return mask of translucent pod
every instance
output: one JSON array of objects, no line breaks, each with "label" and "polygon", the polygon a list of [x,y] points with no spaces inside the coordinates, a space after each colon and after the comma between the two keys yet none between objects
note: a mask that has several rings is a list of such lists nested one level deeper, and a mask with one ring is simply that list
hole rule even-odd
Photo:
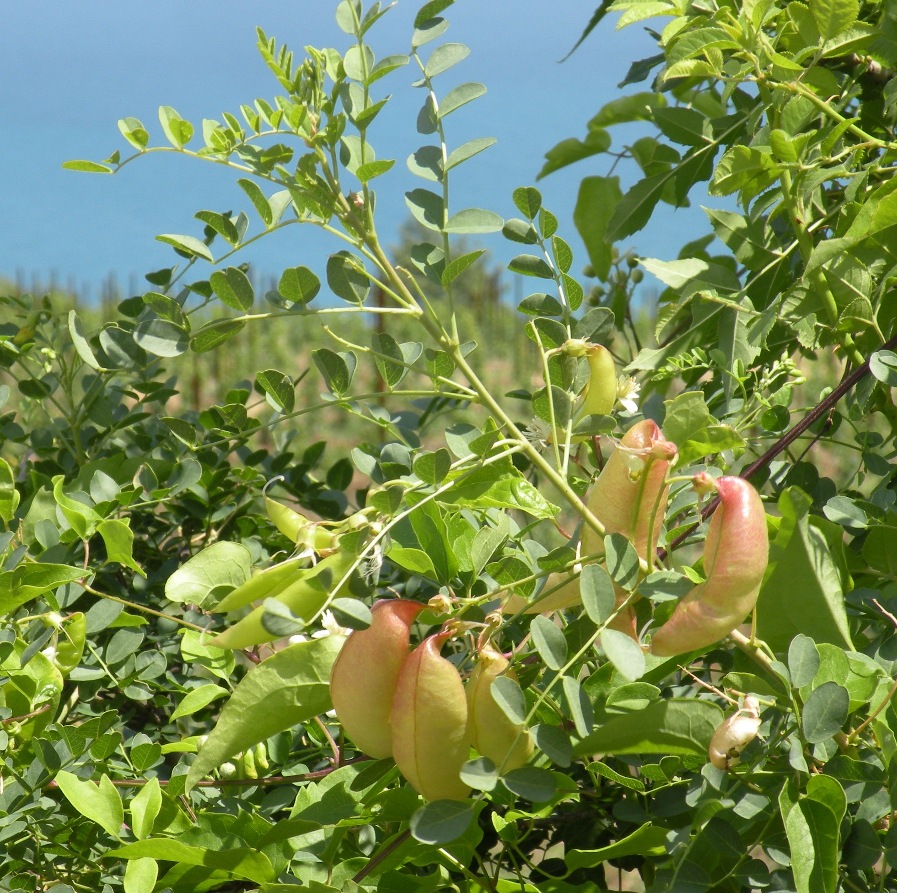
[{"label": "translucent pod", "polygon": [[491,692],[492,682],[501,674],[516,680],[516,675],[509,667],[509,661],[499,652],[487,644],[479,652],[478,659],[473,671],[467,682],[466,689],[469,714],[469,731],[471,742],[480,754],[490,759],[500,771],[506,772],[524,765],[528,762],[533,752],[533,744],[525,725],[519,725],[512,722],[496,703]]},{"label": "translucent pod", "polygon": [[655,654],[664,657],[676,655],[710,646],[722,638],[745,619],[755,605],[768,561],[768,538],[765,512],[759,495],[753,486],[742,478],[724,475],[714,482],[721,502],[710,522],[704,546],[704,569],[708,578],[689,592],[676,607],[671,617],[654,635],[649,649]]},{"label": "translucent pod", "polygon": [[390,714],[400,672],[409,655],[410,626],[426,605],[403,599],[377,601],[371,609],[372,623],[367,629],[356,631],[349,635],[332,668],[330,682],[330,693],[334,709],[347,735],[361,751],[377,759],[392,756],[393,746]]},{"label": "translucent pod", "polygon": [[[677,454],[675,445],[666,439],[658,425],[650,420],[643,420],[628,430],[610,456],[588,495],[588,508],[604,526],[607,534],[620,533],[628,539],[642,558],[657,541],[662,526],[669,489],[665,482],[669,469]],[[569,607],[581,602],[577,578],[546,598],[534,604],[527,613],[542,613]],[[604,555],[604,540],[589,525],[583,524],[580,549],[582,556]],[[635,614],[632,607],[627,607],[618,614],[609,626],[635,637]],[[617,587],[617,605],[622,604],[629,594]],[[549,586],[561,583],[563,576],[549,579]],[[649,530],[655,507],[656,513],[653,528]]]},{"label": "translucent pod", "polygon": [[743,708],[725,719],[715,731],[711,739],[708,755],[710,761],[715,767],[725,770],[732,768],[739,763],[741,753],[757,736],[761,723],[759,715],[759,702],[751,695],[745,697]]},{"label": "translucent pod", "polygon": [[464,686],[457,668],[440,654],[441,647],[454,633],[446,631],[426,638],[411,654],[400,671],[392,708],[393,756],[403,776],[427,800],[464,800],[471,789],[460,779],[460,770],[469,757],[468,708]]}]

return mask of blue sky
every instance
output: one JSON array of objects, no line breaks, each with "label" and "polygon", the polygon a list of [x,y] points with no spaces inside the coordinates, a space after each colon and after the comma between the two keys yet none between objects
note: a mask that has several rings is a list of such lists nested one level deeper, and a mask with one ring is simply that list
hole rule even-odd
[{"label": "blue sky", "polygon": [[[137,116],[150,129],[152,144],[165,144],[158,122],[158,105],[169,105],[197,126],[258,97],[271,98],[279,88],[255,49],[256,24],[301,55],[303,45],[347,47],[349,38],[336,27],[331,0],[256,0],[251,4],[222,3],[217,0],[155,0],[150,4],[33,0],[5,6],[0,101],[5,137],[0,143],[0,216],[5,234],[0,242],[0,276],[71,284],[93,296],[110,273],[126,288],[143,289],[143,273],[173,263],[174,255],[154,238],[159,233],[201,234],[195,211],[247,208],[233,171],[170,154],[141,158],[113,178],[61,170],[63,160],[78,158],[100,160],[117,148],[128,153],[115,124],[120,117]],[[436,82],[443,92],[466,80],[486,83],[488,95],[448,118],[448,137],[453,146],[478,136],[496,136],[498,144],[458,169],[451,191],[454,209],[476,205],[513,217],[512,189],[534,183],[545,152],[564,137],[584,135],[586,121],[613,97],[631,62],[657,52],[651,37],[637,25],[618,33],[607,19],[566,63],[559,64],[592,15],[598,0],[491,0],[460,0],[445,13],[452,26],[442,39],[468,44],[472,54]],[[370,134],[379,158],[397,158],[394,170],[377,181],[381,236],[389,244],[407,215],[403,192],[424,184],[408,173],[404,159],[426,141],[414,128],[423,93],[410,87],[415,72],[405,67],[378,84],[393,97]],[[322,273],[326,254],[340,247],[309,227],[290,227],[236,258],[251,261],[259,273],[275,275],[285,267],[303,263]],[[583,161],[538,183],[577,254],[576,270],[586,261],[571,219],[580,178],[609,171],[606,157]],[[642,254],[673,258],[682,242],[707,230],[698,208],[673,212],[631,241]],[[369,34],[378,57],[407,51],[412,20],[420,3],[401,0]],[[499,261],[515,251],[497,235],[481,239]]]}]

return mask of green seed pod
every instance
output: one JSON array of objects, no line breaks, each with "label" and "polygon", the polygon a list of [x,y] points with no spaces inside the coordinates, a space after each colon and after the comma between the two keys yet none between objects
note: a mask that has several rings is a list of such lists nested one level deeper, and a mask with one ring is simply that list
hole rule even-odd
[{"label": "green seed pod", "polygon": [[309,519],[285,505],[265,496],[264,501],[269,518],[278,530],[295,544],[303,541],[309,529],[313,524]]},{"label": "green seed pod", "polygon": [[590,369],[590,378],[585,392],[581,411],[583,415],[609,415],[612,411],[616,401],[617,391],[617,376],[615,364],[609,350],[601,345],[591,345],[586,355]]},{"label": "green seed pod", "polygon": [[466,686],[469,715],[469,731],[471,742],[480,754],[490,759],[502,773],[526,765],[533,753],[533,743],[525,726],[513,723],[495,702],[491,692],[492,683],[497,676],[504,674],[516,680],[516,675],[509,667],[509,661],[499,652],[487,644],[480,650],[477,662]]},{"label": "green seed pod", "polygon": [[425,605],[404,599],[377,601],[372,608],[372,623],[367,629],[353,632],[347,639],[331,670],[330,689],[332,703],[345,732],[360,750],[374,758],[384,758],[392,755],[393,746],[390,716],[399,674],[409,655],[410,627]]},{"label": "green seed pod", "polygon": [[765,513],[761,499],[753,486],[742,478],[725,476],[715,481],[720,503],[710,522],[704,548],[704,568],[708,578],[689,592],[677,606],[670,618],[653,637],[650,648],[655,655],[669,657],[713,645],[742,622],[754,607],[768,562],[768,538]]},{"label": "green seed pod", "polygon": [[428,637],[410,655],[401,670],[396,688],[391,717],[393,736],[393,755],[402,774],[417,791],[428,800],[464,800],[471,789],[460,779],[460,770],[469,757],[468,708],[464,686],[457,668],[440,654],[441,645],[454,633],[447,631]]},{"label": "green seed pod", "polygon": [[[356,555],[348,551],[339,551],[321,560],[313,567],[303,569],[295,577],[287,576],[282,587],[275,591],[269,591],[266,596],[282,603],[299,619],[308,620],[320,611],[331,596],[339,597],[348,589],[349,581],[333,591],[354,563]],[[263,625],[264,605],[260,605],[249,614],[211,640],[210,644],[220,648],[242,649],[273,641],[282,637],[269,632]]]}]

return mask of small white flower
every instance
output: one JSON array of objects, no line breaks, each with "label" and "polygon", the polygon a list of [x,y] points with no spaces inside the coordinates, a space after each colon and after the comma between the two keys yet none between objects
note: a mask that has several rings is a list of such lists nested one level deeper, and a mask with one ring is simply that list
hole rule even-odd
[{"label": "small white flower", "polygon": [[322,638],[331,635],[336,635],[346,637],[353,631],[350,628],[341,626],[337,621],[333,614],[330,610],[325,610],[321,618],[323,629],[312,634],[312,638]]},{"label": "small white flower", "polygon": [[624,415],[635,415],[638,411],[638,401],[641,385],[632,376],[620,375],[617,381],[617,400],[625,410]]},{"label": "small white flower", "polygon": [[522,432],[527,440],[541,451],[546,449],[551,437],[552,432],[549,424],[543,420],[537,417],[533,417],[529,425]]}]

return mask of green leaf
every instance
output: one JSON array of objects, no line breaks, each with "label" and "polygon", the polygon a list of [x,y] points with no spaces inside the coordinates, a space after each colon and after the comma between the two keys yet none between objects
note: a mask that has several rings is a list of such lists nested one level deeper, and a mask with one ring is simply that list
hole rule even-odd
[{"label": "green leaf", "polygon": [[225,305],[233,309],[245,312],[251,308],[254,302],[254,290],[247,276],[241,269],[234,267],[229,267],[224,270],[219,270],[212,273],[210,277],[210,283],[214,292]]},{"label": "green leaf", "polygon": [[410,829],[414,838],[424,844],[436,846],[441,846],[461,837],[472,823],[475,815],[474,804],[466,801],[457,801],[440,800],[427,804],[415,812],[411,818]]},{"label": "green leaf", "polygon": [[443,286],[448,286],[463,272],[474,263],[485,253],[485,249],[479,249],[474,251],[453,259],[450,263],[445,266],[441,275],[441,279]]},{"label": "green leaf", "polygon": [[577,754],[603,753],[690,754],[706,757],[712,735],[724,718],[722,710],[716,705],[703,700],[672,698],[667,700],[657,701],[642,710],[612,718],[574,747]]},{"label": "green leaf", "polygon": [[594,723],[594,714],[592,705],[584,689],[577,680],[570,676],[565,676],[561,679],[564,696],[570,716],[573,720],[576,733],[580,738],[585,738],[591,733]]},{"label": "green leaf", "polygon": [[546,279],[554,279],[554,272],[544,259],[533,255],[524,254],[519,255],[512,259],[508,265],[508,269],[512,272],[522,275]]},{"label": "green leaf", "polygon": [[158,876],[159,866],[155,859],[143,858],[129,861],[126,866],[123,881],[124,893],[143,893],[143,891],[154,889]]},{"label": "green leaf", "polygon": [[522,767],[507,772],[502,778],[502,782],[507,789],[518,796],[536,803],[544,803],[550,800],[556,795],[557,785],[554,775],[549,770],[533,767]]},{"label": "green leaf", "polygon": [[559,508],[546,500],[538,489],[510,464],[498,468],[496,463],[460,477],[455,485],[439,497],[440,502],[475,508],[497,508],[521,510],[536,518],[551,519],[557,515]]},{"label": "green leaf", "polygon": [[113,859],[125,859],[130,860],[147,858],[162,861],[168,861],[183,865],[200,866],[260,884],[274,881],[277,876],[268,857],[264,853],[245,847],[224,849],[216,847],[210,848],[188,844],[176,839],[166,837],[141,840],[107,852],[103,855]]},{"label": "green leaf", "polygon": [[352,381],[357,362],[353,353],[337,353],[326,347],[312,351],[313,361],[333,394],[340,398],[346,393]]},{"label": "green leaf", "polygon": [[635,680],[641,678],[645,671],[645,656],[638,643],[627,634],[611,629],[605,629],[602,633],[600,639],[602,647],[611,662],[622,677],[628,680]]},{"label": "green leaf", "polygon": [[525,725],[527,712],[525,697],[518,683],[511,677],[504,675],[499,675],[493,681],[490,691],[495,702],[513,725],[520,726]]},{"label": "green leaf", "polygon": [[602,625],[612,613],[615,607],[615,593],[613,581],[603,565],[591,564],[584,567],[580,576],[580,592],[584,608],[588,616],[596,626]]},{"label": "green leaf", "polygon": [[604,544],[607,570],[615,582],[626,590],[632,590],[637,582],[639,574],[639,557],[634,547],[624,535],[617,533],[605,535]]},{"label": "green leaf", "polygon": [[[241,239],[241,232],[230,217],[219,213],[207,210],[202,210],[193,215],[203,222],[216,233],[220,235],[230,244],[234,246],[238,245]],[[245,215],[243,219],[245,222]]]},{"label": "green leaf", "polygon": [[429,0],[429,2],[425,3],[416,14],[413,24],[415,28],[420,28],[454,3],[454,0]]},{"label": "green leaf", "polygon": [[571,849],[566,853],[564,862],[572,872],[583,868],[592,868],[609,860],[629,856],[664,856],[668,850],[668,830],[646,822],[635,831],[607,846],[592,850]]},{"label": "green leaf", "polygon": [[640,180],[619,200],[606,226],[606,237],[611,243],[626,238],[643,229],[650,219],[670,179],[670,174],[658,174]]},{"label": "green leaf", "polygon": [[340,251],[330,256],[327,261],[326,276],[329,287],[336,296],[351,304],[362,304],[370,290],[370,281],[365,271],[363,261],[346,251]]},{"label": "green leaf", "polygon": [[486,138],[479,138],[473,139],[463,144],[454,150],[449,154],[445,164],[445,171],[452,169],[490,147],[496,143],[496,139],[491,137]]},{"label": "green leaf", "polygon": [[567,656],[567,647],[563,632],[547,617],[537,614],[530,623],[530,632],[535,646],[544,663],[552,670],[560,670],[566,662]]},{"label": "green leaf", "polygon": [[689,391],[681,394],[672,401],[665,401],[666,411],[664,423],[664,431],[667,438],[675,443],[679,452],[678,467],[685,467],[704,457],[720,453],[726,450],[742,450],[745,442],[734,428],[721,424],[711,415],[701,391]]},{"label": "green leaf", "polygon": [[814,0],[809,5],[821,37],[826,41],[847,30],[857,21],[859,10],[859,0]]},{"label": "green leaf", "polygon": [[69,312],[68,319],[68,328],[73,345],[80,358],[89,366],[95,370],[100,371],[105,371],[98,361],[88,340],[85,335],[76,311],[74,309]]},{"label": "green leaf", "polygon": [[848,717],[850,696],[847,689],[835,682],[829,680],[813,690],[805,702],[802,715],[802,723],[805,739],[811,743],[817,743],[830,739],[842,728]]},{"label": "green leaf", "polygon": [[528,220],[534,220],[542,205],[542,197],[540,192],[533,187],[519,187],[512,193],[512,198],[516,207]]},{"label": "green leaf", "polygon": [[126,117],[118,121],[118,127],[122,135],[132,146],[141,151],[145,149],[149,141],[149,135],[147,131],[140,120],[134,117]]},{"label": "green leaf", "polygon": [[179,115],[172,107],[162,105],[159,109],[159,119],[165,136],[174,147],[180,149],[193,137],[194,128],[190,123],[183,119]]},{"label": "green leaf", "polygon": [[105,773],[101,776],[99,784],[82,780],[70,772],[59,770],[56,775],[55,780],[62,793],[81,815],[99,825],[109,834],[114,837],[120,837],[124,816],[123,805],[118,791]]},{"label": "green leaf", "polygon": [[439,102],[438,117],[442,119],[466,104],[477,99],[487,92],[486,88],[482,83],[470,82],[459,85],[452,90]]},{"label": "green leaf", "polygon": [[133,557],[134,532],[130,528],[130,519],[103,519],[97,526],[97,531],[104,540],[107,555],[105,563],[114,562],[130,568],[146,579],[147,574],[136,562]]},{"label": "green leaf", "polygon": [[810,500],[797,488],[791,487],[782,492],[778,505],[782,518],[778,531],[770,545],[770,567],[761,589],[755,612],[758,636],[765,641],[776,651],[785,651],[796,634],[803,633],[818,643],[823,641],[853,651],[844,601],[842,580],[825,536],[809,516]]},{"label": "green leaf", "polygon": [[239,683],[222,711],[219,719],[191,766],[187,777],[185,790],[189,790],[209,772],[233,756],[278,733],[305,722],[330,709],[329,682],[330,671],[343,642],[341,636],[328,636],[288,646],[252,668]]},{"label": "green leaf", "polygon": [[370,627],[372,620],[372,615],[369,607],[363,602],[357,599],[347,598],[336,598],[330,604],[330,608],[336,621],[340,626],[354,630],[362,630]]},{"label": "green leaf", "polygon": [[618,177],[593,177],[585,177],[580,184],[573,217],[575,225],[585,246],[596,276],[603,281],[607,279],[612,261],[612,246],[607,237],[607,229],[611,218],[622,196]]},{"label": "green leaf", "polygon": [[211,702],[229,694],[229,690],[212,683],[208,683],[191,690],[186,694],[170,717],[171,722],[183,717],[189,716],[205,707]]},{"label": "green leaf", "polygon": [[106,174],[113,173],[113,167],[88,160],[71,160],[62,163],[63,170],[64,169],[82,172],[98,173],[102,173]]},{"label": "green leaf", "polygon": [[20,500],[20,496],[15,485],[15,478],[12,468],[4,459],[0,457],[0,518],[8,525],[13,519]]},{"label": "green leaf", "polygon": [[869,369],[873,376],[878,380],[891,387],[897,387],[897,353],[885,350],[880,350],[872,353],[869,360]]},{"label": "green leaf", "polygon": [[811,638],[799,633],[790,643],[788,651],[788,667],[792,682],[795,687],[799,688],[811,682],[815,676],[820,664],[820,658],[818,648]]},{"label": "green leaf", "polygon": [[93,508],[80,500],[69,495],[63,490],[64,476],[58,475],[52,479],[53,489],[53,496],[67,521],[79,538],[86,541],[92,536],[101,518]]},{"label": "green leaf", "polygon": [[416,457],[413,464],[414,473],[424,482],[434,486],[440,484],[450,471],[451,463],[451,456],[444,447],[436,451],[423,453]]},{"label": "green leaf", "polygon": [[150,778],[131,801],[129,808],[131,815],[131,830],[138,839],[147,838],[152,832],[154,823],[161,809],[162,801],[161,787],[157,778]]},{"label": "green leaf", "polygon": [[275,369],[271,369],[257,373],[256,382],[258,386],[265,394],[268,401],[275,410],[284,413],[291,413],[295,406],[295,386],[289,376]]},{"label": "green leaf", "polygon": [[607,151],[611,144],[611,138],[608,132],[600,127],[589,132],[583,141],[572,137],[563,140],[550,149],[545,155],[545,161],[536,178],[540,180],[549,174],[568,166],[578,161]]},{"label": "green leaf", "polygon": [[486,233],[500,231],[504,223],[503,218],[491,211],[483,209],[470,208],[462,210],[450,216],[445,226],[445,232],[459,234]]},{"label": "green leaf", "polygon": [[808,798],[789,802],[789,786],[785,785],[779,797],[779,803],[791,855],[791,863],[797,893],[835,893],[838,886],[839,821],[826,805]]},{"label": "green leaf", "polygon": [[531,731],[537,747],[557,765],[563,768],[570,767],[572,760],[572,747],[569,737],[560,727],[542,724],[537,724]]},{"label": "green leaf", "polygon": [[245,178],[237,179],[237,184],[242,188],[249,198],[260,217],[267,227],[271,226],[274,220],[274,212],[268,200],[261,189],[255,181]]},{"label": "green leaf", "polygon": [[286,268],[281,275],[278,285],[278,292],[285,300],[306,305],[318,294],[321,284],[317,275],[308,268],[303,266]]},{"label": "green leaf", "polygon": [[387,172],[394,166],[396,160],[378,160],[364,163],[358,166],[355,171],[355,175],[361,183],[366,183]]},{"label": "green leaf", "polygon": [[12,570],[0,574],[0,616],[9,614],[33,599],[46,595],[60,586],[83,579],[88,572],[81,568],[58,564],[30,562],[24,564],[20,564]]},{"label": "green leaf", "polygon": [[189,235],[169,234],[161,234],[156,237],[156,240],[173,246],[177,251],[188,257],[196,257],[204,259],[210,262],[214,262],[213,256],[205,243],[198,239]]},{"label": "green leaf", "polygon": [[417,221],[427,228],[436,231],[442,231],[444,219],[444,205],[442,197],[429,190],[420,188],[409,191],[405,195],[406,203],[411,213]]},{"label": "green leaf", "polygon": [[191,603],[202,606],[218,598],[222,589],[235,589],[249,580],[252,560],[249,550],[239,543],[220,541],[209,546],[189,559],[168,578],[165,585],[165,596],[171,601],[183,604]]},{"label": "green leaf", "polygon": [[430,56],[424,68],[424,75],[428,78],[432,78],[446,71],[461,61],[469,55],[470,51],[466,45],[459,43],[447,43],[437,47]]},{"label": "green leaf", "polygon": [[[218,319],[210,322],[195,332],[189,340],[190,349],[196,353],[206,352],[214,349],[234,336],[244,328],[245,322],[234,319]],[[153,343],[156,351],[173,349],[170,343],[157,338]],[[172,324],[166,324],[171,326],[171,338],[183,332]],[[180,340],[175,345],[180,346]],[[179,354],[175,353],[171,355],[177,356]],[[158,354],[164,356],[169,354]],[[148,345],[147,349],[151,349]]]}]

